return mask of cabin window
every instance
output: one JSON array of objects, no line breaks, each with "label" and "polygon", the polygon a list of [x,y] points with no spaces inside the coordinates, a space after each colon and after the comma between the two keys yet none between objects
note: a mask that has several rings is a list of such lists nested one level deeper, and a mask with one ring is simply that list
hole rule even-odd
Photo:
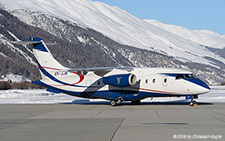
[{"label": "cabin window", "polygon": [[176,79],[176,80],[179,79],[184,79],[184,75],[182,74],[177,74]]},{"label": "cabin window", "polygon": [[164,83],[167,83],[167,78],[165,78],[164,81]]},{"label": "cabin window", "polygon": [[166,77],[164,77],[162,81],[162,85],[165,86],[169,85],[168,84],[168,78]]},{"label": "cabin window", "polygon": [[98,81],[98,85],[100,85],[100,81]]},{"label": "cabin window", "polygon": [[148,83],[148,79],[147,78],[145,82]]},{"label": "cabin window", "polygon": [[141,83],[141,79],[139,79],[138,83],[140,84]]},{"label": "cabin window", "polygon": [[152,82],[155,83],[156,80],[154,78]]}]

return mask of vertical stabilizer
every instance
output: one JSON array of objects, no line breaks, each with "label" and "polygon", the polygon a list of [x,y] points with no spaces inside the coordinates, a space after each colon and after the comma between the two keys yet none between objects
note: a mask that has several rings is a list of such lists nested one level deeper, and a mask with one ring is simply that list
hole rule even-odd
[{"label": "vertical stabilizer", "polygon": [[47,79],[48,74],[54,75],[55,72],[64,69],[68,69],[63,66],[54,58],[44,42],[41,38],[36,37],[34,38],[30,38],[31,43],[33,40],[32,46],[33,44],[33,49],[34,55],[36,59],[37,63],[41,73],[42,79]]}]

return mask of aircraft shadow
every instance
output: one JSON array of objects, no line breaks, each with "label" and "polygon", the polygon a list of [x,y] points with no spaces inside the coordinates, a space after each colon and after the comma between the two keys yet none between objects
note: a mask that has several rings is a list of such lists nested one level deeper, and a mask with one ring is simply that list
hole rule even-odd
[{"label": "aircraft shadow", "polygon": [[[189,102],[141,102],[141,105],[189,105]],[[214,103],[202,102],[197,102],[197,105],[214,105]]]},{"label": "aircraft shadow", "polygon": [[[159,102],[153,101],[155,102],[148,102],[142,101],[140,105],[132,105],[131,102],[123,102],[119,105],[122,106],[135,106],[150,105],[189,105],[189,102],[188,102],[184,100],[180,100],[178,101],[173,101]],[[87,105],[110,105],[110,101],[91,101],[88,99],[78,99],[80,100],[75,100],[71,102],[63,103],[59,103],[62,104],[72,104]],[[198,105],[214,105],[214,103],[202,102],[197,102]]]}]

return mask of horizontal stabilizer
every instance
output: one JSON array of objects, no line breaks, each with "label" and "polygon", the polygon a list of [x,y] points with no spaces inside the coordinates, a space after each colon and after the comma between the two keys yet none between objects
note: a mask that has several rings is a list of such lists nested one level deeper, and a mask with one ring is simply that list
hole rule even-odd
[{"label": "horizontal stabilizer", "polygon": [[[38,44],[43,42],[40,41],[12,41],[13,44],[28,45],[33,44]],[[55,42],[55,43],[48,42],[44,44],[49,45],[56,45],[59,44]]]},{"label": "horizontal stabilizer", "polygon": [[38,44],[42,42],[40,41],[12,41],[13,44],[28,45],[31,44]]}]

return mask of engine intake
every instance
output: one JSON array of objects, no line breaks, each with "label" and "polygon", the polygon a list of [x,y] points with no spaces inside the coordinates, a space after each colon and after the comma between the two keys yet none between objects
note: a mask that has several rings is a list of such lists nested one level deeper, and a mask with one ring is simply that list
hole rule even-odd
[{"label": "engine intake", "polygon": [[133,74],[116,74],[118,75],[113,75],[105,77],[103,77],[103,82],[106,84],[118,87],[128,87],[136,84],[136,76]]}]

